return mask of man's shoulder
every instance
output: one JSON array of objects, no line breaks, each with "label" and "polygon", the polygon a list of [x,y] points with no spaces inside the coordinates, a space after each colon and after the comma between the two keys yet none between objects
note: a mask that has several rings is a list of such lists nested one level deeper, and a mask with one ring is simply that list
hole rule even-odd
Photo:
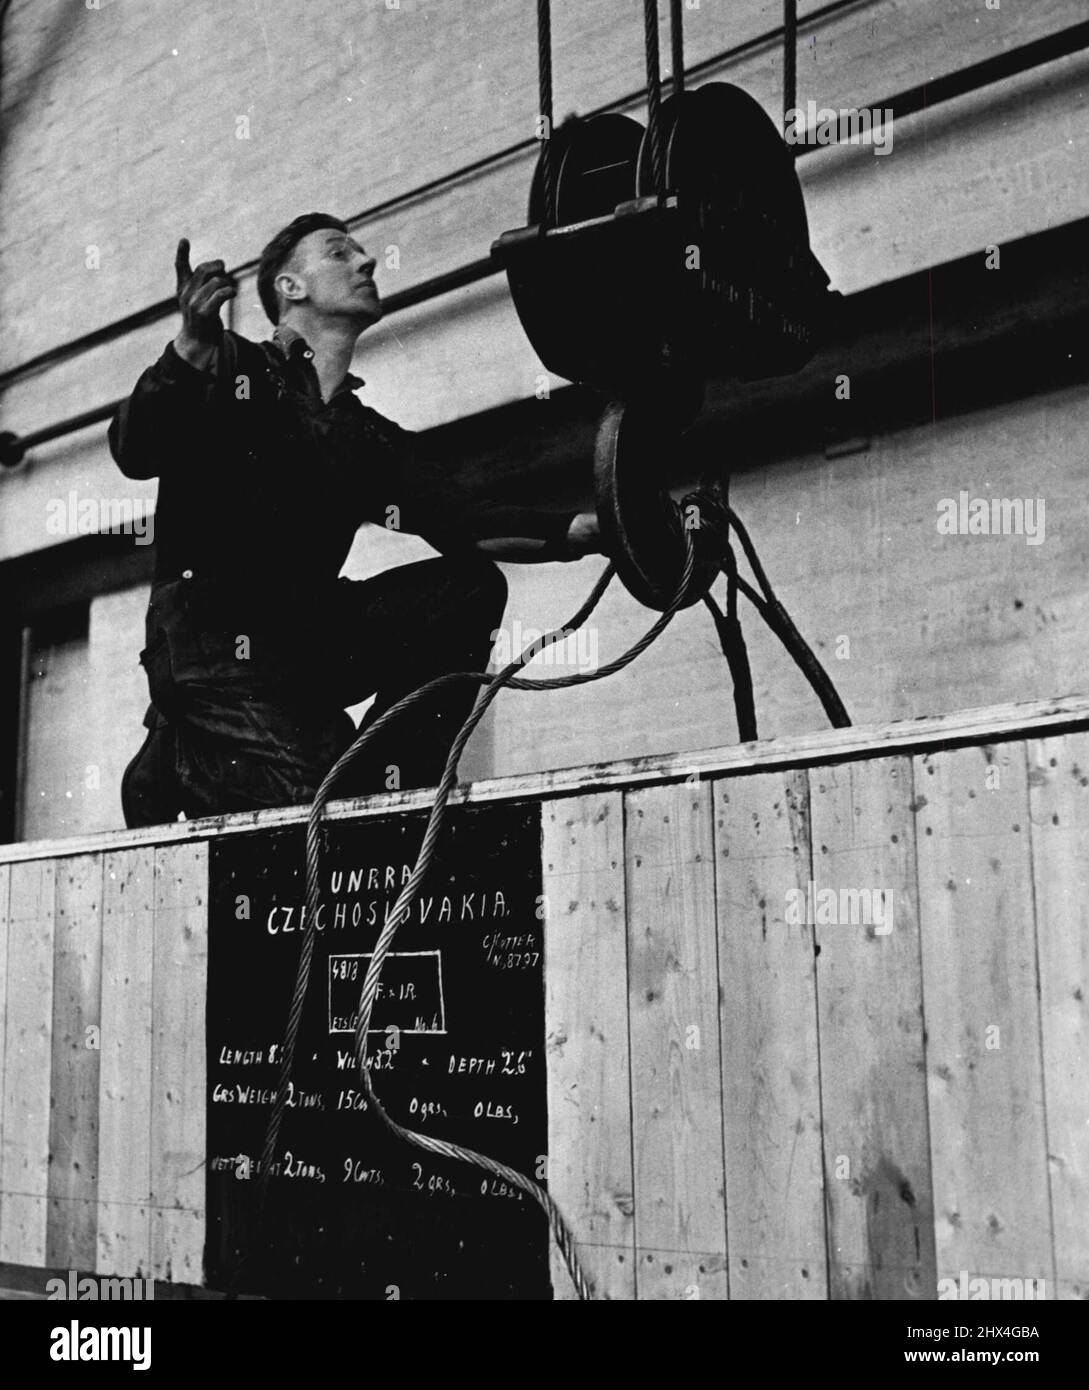
[{"label": "man's shoulder", "polygon": [[243,397],[238,394],[239,378],[247,378],[250,382],[250,391],[256,389],[256,383],[272,373],[277,351],[272,344],[265,342],[256,342],[230,329],[224,329],[217,349],[215,372],[220,389],[226,389],[238,399],[250,399],[248,391]]},{"label": "man's shoulder", "polygon": [[360,399],[357,393],[358,388],[352,387],[348,394],[358,412],[374,423],[388,428],[404,436],[414,437],[414,432],[405,428],[389,417],[383,414],[371,405]]},{"label": "man's shoulder", "polygon": [[416,431],[406,428],[361,399],[357,393],[360,387],[352,386],[344,394],[350,403],[350,407],[356,418],[360,420],[370,432],[396,442],[402,448],[411,450],[419,437]]},{"label": "man's shoulder", "polygon": [[221,349],[225,358],[233,362],[265,362],[267,349],[273,345],[266,342],[256,342],[230,329],[224,329],[221,341]]}]

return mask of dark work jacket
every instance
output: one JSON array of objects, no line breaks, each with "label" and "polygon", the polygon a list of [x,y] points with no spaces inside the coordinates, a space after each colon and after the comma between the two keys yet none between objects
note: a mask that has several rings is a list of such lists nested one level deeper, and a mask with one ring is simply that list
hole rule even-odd
[{"label": "dark work jacket", "polygon": [[[333,605],[326,602],[360,525],[368,521],[419,535],[445,554],[471,551],[476,539],[517,535],[546,540],[541,559],[568,559],[564,539],[573,515],[506,505],[491,498],[466,500],[448,471],[421,449],[421,439],[361,403],[353,393],[360,379],[349,376],[328,403],[323,403],[305,339],[292,330],[278,330],[276,343],[257,344],[225,330],[211,371],[198,370],[182,360],[169,342],[159,360],[142,373],[130,398],[120,406],[108,429],[111,453],[126,477],[160,479],[155,519],[155,574],[145,654],[161,653],[169,637],[171,667],[160,666],[158,693],[149,664],[153,702],[168,715],[185,711],[163,709],[177,684],[287,681],[313,690],[315,667],[325,644],[339,639],[323,622]],[[239,667],[238,637],[248,641],[246,664]]]}]

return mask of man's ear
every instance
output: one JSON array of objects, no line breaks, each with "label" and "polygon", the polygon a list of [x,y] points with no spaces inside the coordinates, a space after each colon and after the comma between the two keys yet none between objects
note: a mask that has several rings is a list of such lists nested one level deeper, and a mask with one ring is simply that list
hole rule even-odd
[{"label": "man's ear", "polygon": [[294,272],[287,270],[282,270],[274,279],[274,289],[282,298],[290,302],[299,302],[306,297],[305,287],[299,276]]}]

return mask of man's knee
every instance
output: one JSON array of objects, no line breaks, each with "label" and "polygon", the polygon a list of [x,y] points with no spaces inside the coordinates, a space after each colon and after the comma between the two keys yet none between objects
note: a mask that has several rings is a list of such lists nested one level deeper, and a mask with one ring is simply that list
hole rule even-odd
[{"label": "man's knee", "polygon": [[173,748],[169,731],[162,726],[150,730],[142,746],[126,767],[122,777],[121,796],[123,813],[127,828],[138,828],[170,822],[176,819],[182,804],[176,783]]},{"label": "man's knee", "polygon": [[509,589],[506,576],[494,561],[479,553],[459,557],[443,557],[457,567],[457,572],[464,585],[467,596],[479,598],[481,603],[504,608],[507,601]]}]

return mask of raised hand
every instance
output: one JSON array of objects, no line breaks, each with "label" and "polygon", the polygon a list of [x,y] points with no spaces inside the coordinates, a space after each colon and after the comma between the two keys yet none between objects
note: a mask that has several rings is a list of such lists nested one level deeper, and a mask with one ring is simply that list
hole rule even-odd
[{"label": "raised hand", "polygon": [[190,241],[183,237],[179,242],[175,262],[178,300],[183,322],[181,338],[194,345],[213,346],[218,344],[223,331],[219,316],[223,304],[236,296],[237,291],[233,277],[228,274],[222,259],[201,263],[195,270],[190,267]]}]

